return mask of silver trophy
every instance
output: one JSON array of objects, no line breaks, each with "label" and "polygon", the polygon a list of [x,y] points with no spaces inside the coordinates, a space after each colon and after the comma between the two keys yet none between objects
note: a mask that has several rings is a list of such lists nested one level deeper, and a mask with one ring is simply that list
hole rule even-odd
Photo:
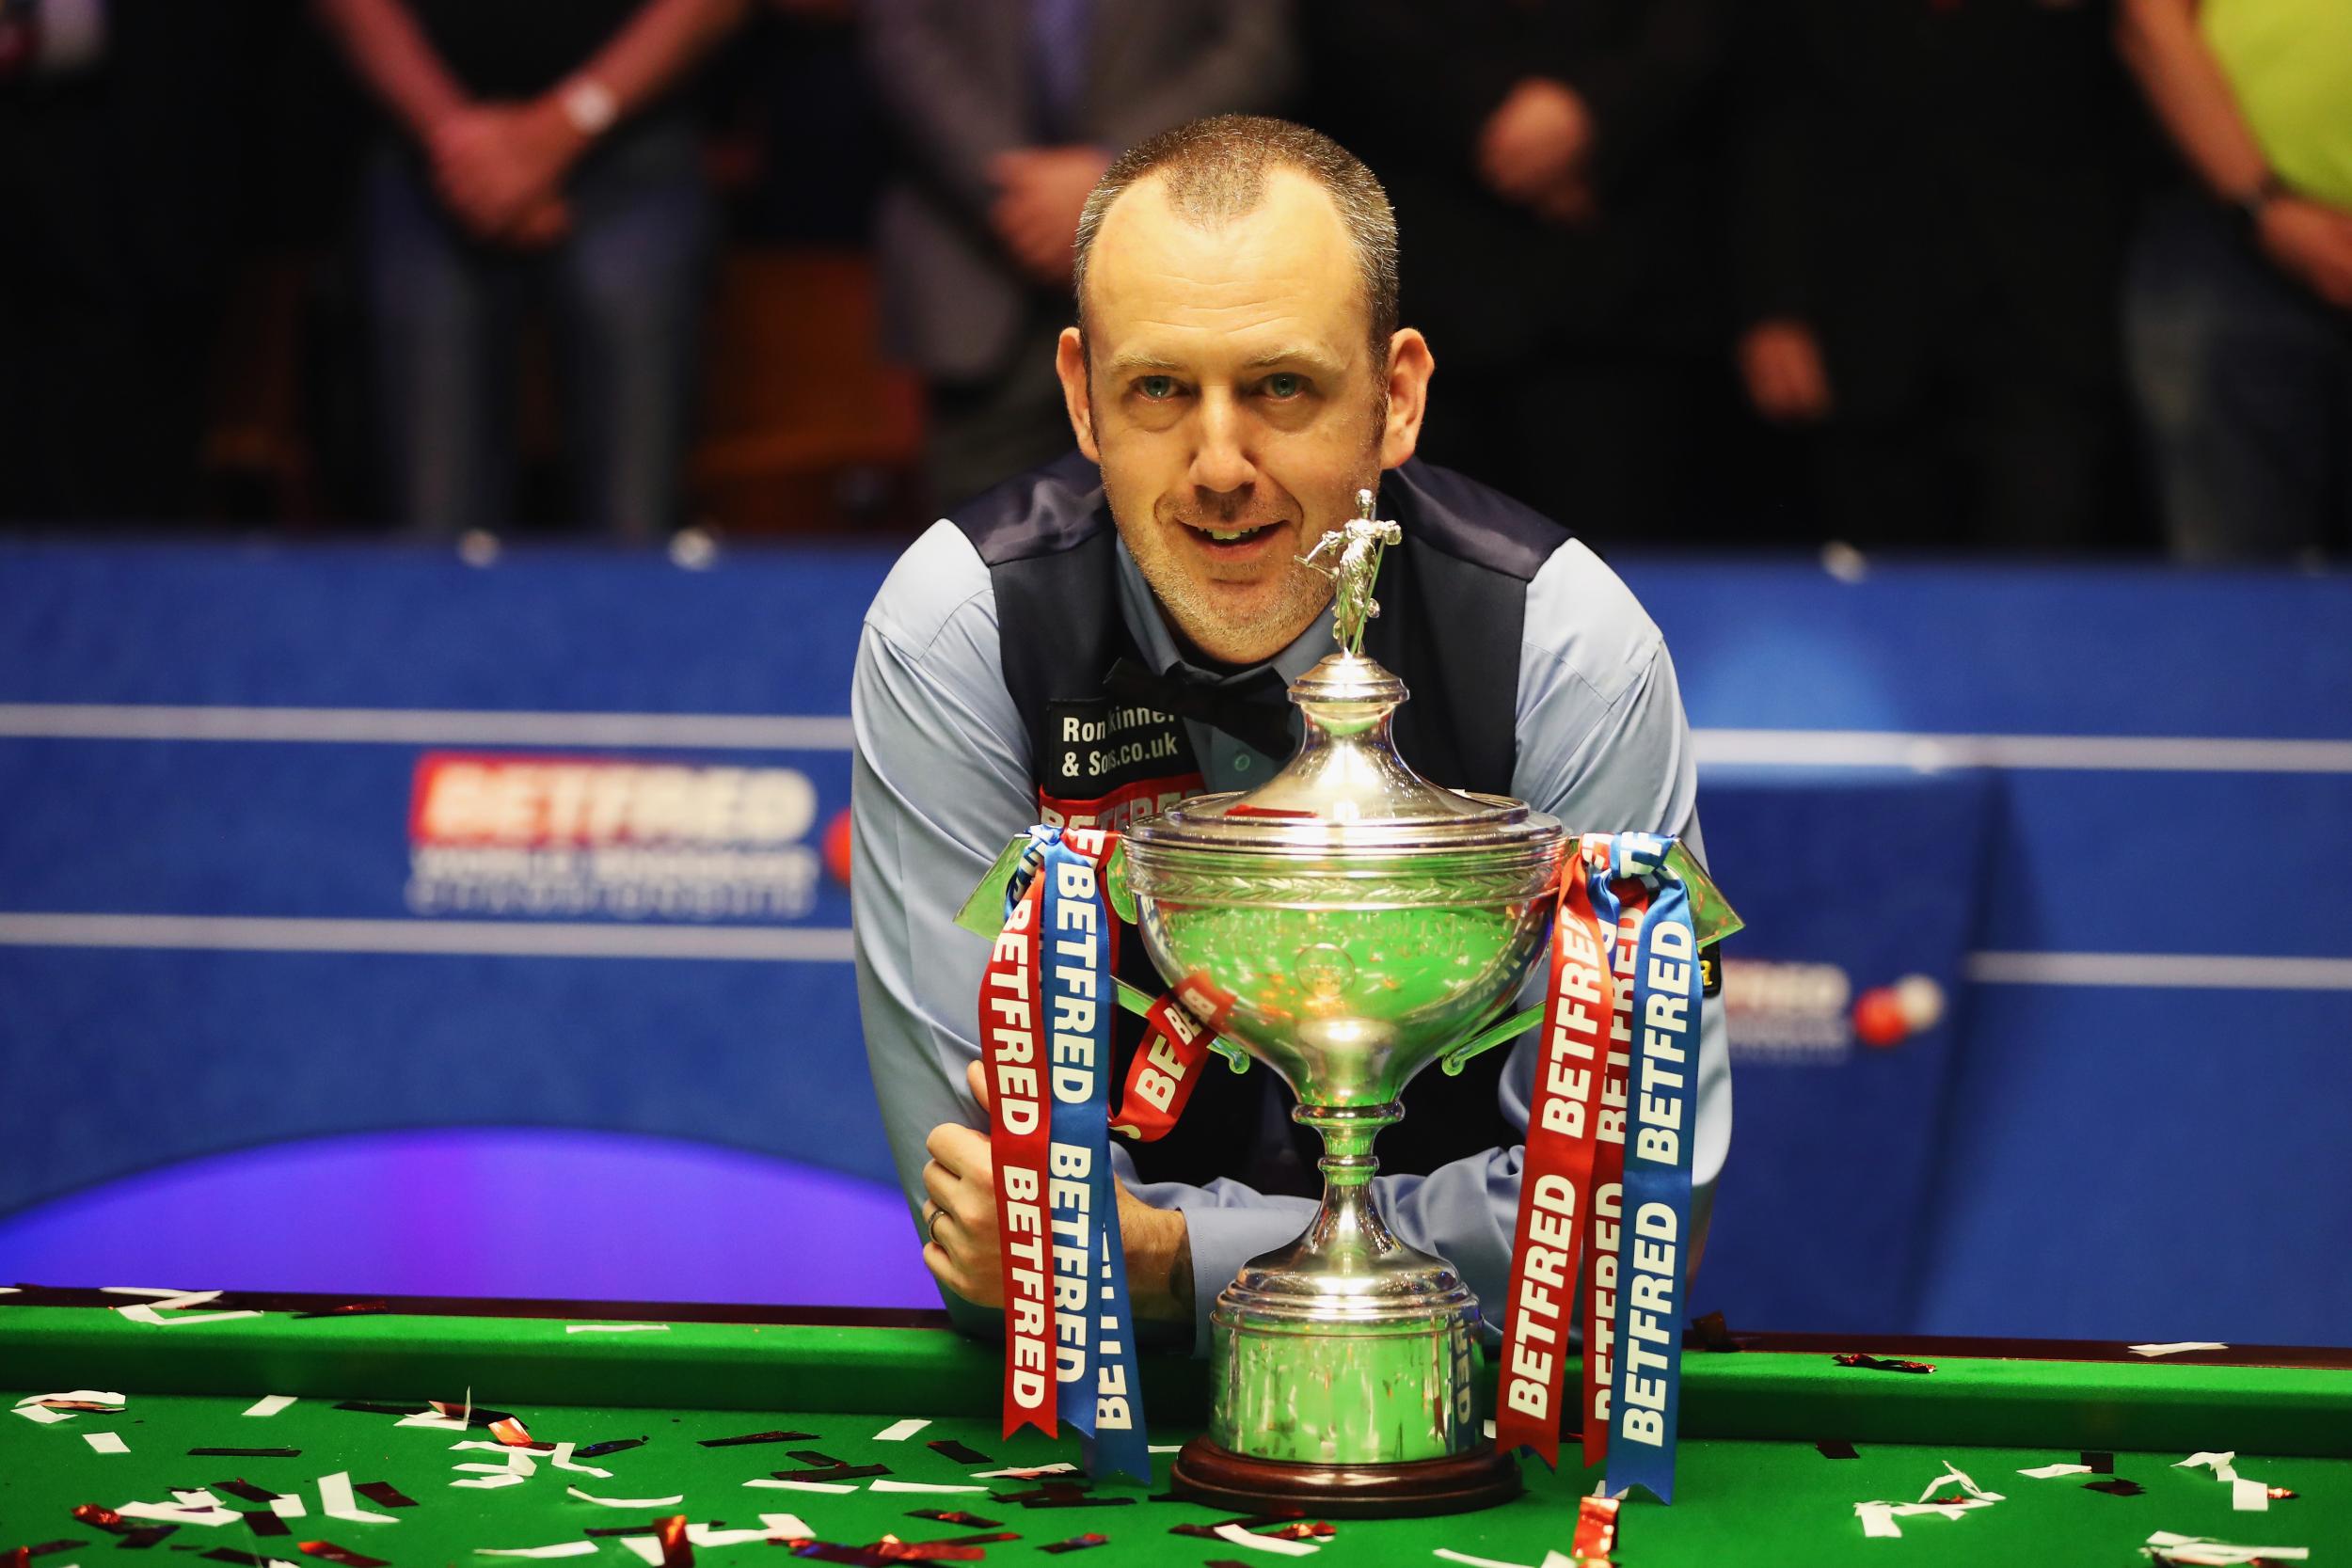
[{"label": "silver trophy", "polygon": [[1302,747],[1279,772],[1252,791],[1199,796],[1133,827],[1124,838],[1125,874],[1142,937],[1157,969],[1182,995],[1213,998],[1220,1035],[1278,1073],[1299,1100],[1292,1117],[1322,1134],[1323,1207],[1293,1244],[1253,1259],[1218,1294],[1212,1313],[1215,1391],[1210,1432],[1184,1448],[1173,1471],[1178,1491],[1248,1512],[1287,1503],[1321,1516],[1443,1513],[1486,1506],[1520,1490],[1516,1461],[1484,1437],[1473,1396],[1480,1306],[1450,1263],[1400,1243],[1368,1201],[1377,1132],[1401,1117],[1404,1086],[1439,1056],[1480,1044],[1544,947],[1570,836],[1557,820],[1507,798],[1459,793],[1423,781],[1397,754],[1390,726],[1407,690],[1360,648],[1382,545],[1398,539],[1397,524],[1375,520],[1368,490],[1356,519],[1322,539],[1306,562],[1335,576],[1337,650],[1289,689],[1306,722]]}]

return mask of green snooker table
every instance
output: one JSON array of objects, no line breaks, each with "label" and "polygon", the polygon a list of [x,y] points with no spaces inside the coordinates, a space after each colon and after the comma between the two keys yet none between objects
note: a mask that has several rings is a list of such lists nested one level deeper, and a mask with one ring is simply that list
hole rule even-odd
[{"label": "green snooker table", "polygon": [[[1527,1492],[1503,1507],[1453,1517],[1338,1522],[1327,1536],[1236,1542],[1213,1533],[1235,1516],[1129,1483],[980,1474],[1074,1460],[1075,1441],[999,1435],[997,1350],[956,1336],[939,1314],[228,1294],[184,1312],[124,1316],[138,1297],[30,1288],[0,1296],[0,1379],[8,1402],[79,1390],[121,1396],[119,1410],[0,1412],[0,1548],[8,1568],[167,1568],[183,1561],[499,1566],[494,1551],[549,1547],[620,1568],[644,1563],[899,1560],[1119,1563],[1272,1563],[1303,1547],[1330,1564],[1539,1563],[1568,1547],[1593,1474],[1525,1462]],[[2352,1563],[2352,1353],[2209,1351],[2144,1361],[2113,1345],[1721,1336],[1687,1354],[1677,1502],[1625,1501],[1613,1560],[1628,1568],[1705,1564],[2134,1564],[2156,1531],[2308,1551],[2312,1564]],[[1200,1430],[1206,1369],[1162,1358],[1144,1374],[1154,1443],[1170,1448]],[[1854,1504],[1958,1495],[1947,1462],[2004,1500],[1958,1513],[1899,1517],[1899,1539],[1867,1538]],[[2178,1466],[2192,1451],[2234,1449],[2237,1475],[2297,1494],[2244,1513],[2211,1469]],[[1840,1350],[1909,1356],[1933,1364],[1926,1374],[1838,1366]],[[2112,1473],[2020,1474],[2112,1453]],[[425,1423],[433,1400],[467,1406],[471,1424]],[[135,1516],[132,1503],[193,1508],[176,1521]],[[252,1410],[266,1396],[295,1396],[273,1414]],[[874,1550],[885,1539],[953,1545]]]}]

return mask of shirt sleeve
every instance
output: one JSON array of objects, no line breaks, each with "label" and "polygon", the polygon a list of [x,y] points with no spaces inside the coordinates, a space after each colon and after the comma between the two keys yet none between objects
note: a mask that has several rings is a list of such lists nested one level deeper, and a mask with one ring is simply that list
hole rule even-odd
[{"label": "shirt sleeve", "polygon": [[[870,1071],[893,1159],[913,1216],[922,1210],[926,1138],[941,1123],[986,1124],[966,1085],[966,1065],[978,1056],[976,1009],[990,944],[955,924],[955,915],[1008,840],[1034,818],[1025,734],[1002,679],[994,603],[986,569],[961,532],[942,522],[928,532],[900,559],[866,618],[853,674],[852,910],[857,987]],[[991,1317],[943,1290],[946,1307],[969,1329]]]}]

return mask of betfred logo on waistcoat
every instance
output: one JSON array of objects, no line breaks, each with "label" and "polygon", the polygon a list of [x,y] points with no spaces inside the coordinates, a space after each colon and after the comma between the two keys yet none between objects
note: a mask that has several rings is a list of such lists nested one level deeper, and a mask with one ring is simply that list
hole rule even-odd
[{"label": "betfred logo on waistcoat", "polygon": [[1200,792],[1206,786],[1179,718],[1148,707],[1115,704],[1105,698],[1051,700],[1047,706],[1047,736],[1040,768],[1040,820],[1047,825],[1116,830]]},{"label": "betfred logo on waistcoat", "polygon": [[410,816],[411,873],[406,892],[409,908],[418,915],[584,915],[669,919],[798,918],[813,909],[821,864],[817,850],[803,841],[817,820],[818,798],[810,779],[795,768],[672,764],[641,759],[440,753],[421,756],[414,776]]}]

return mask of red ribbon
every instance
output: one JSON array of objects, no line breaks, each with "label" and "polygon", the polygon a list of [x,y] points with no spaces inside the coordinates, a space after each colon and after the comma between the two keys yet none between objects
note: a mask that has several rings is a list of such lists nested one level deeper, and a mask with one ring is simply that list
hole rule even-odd
[{"label": "red ribbon", "polygon": [[1031,1424],[1051,1437],[1057,1433],[1053,1303],[1043,1180],[1050,1141],[1041,1046],[1039,916],[1044,886],[1040,877],[1021,895],[993,945],[979,997],[979,1017],[991,1092],[991,1127],[1005,1338],[1004,1436]]},{"label": "red ribbon", "polygon": [[1559,907],[1553,928],[1549,990],[1521,1167],[1521,1194],[1515,1231],[1495,1441],[1505,1449],[1527,1445],[1556,1469],[1566,1356],[1581,1244],[1589,1223],[1599,1094],[1615,990],[1600,927],[1576,859],[1564,863]]},{"label": "red ribbon", "polygon": [[1121,1100],[1110,1117],[1112,1130],[1142,1142],[1157,1141],[1172,1130],[1198,1084],[1212,1044],[1235,998],[1200,975],[1194,975],[1154,1002],[1146,1015],[1147,1034],[1132,1059]]},{"label": "red ribbon", "polygon": [[1607,1455],[1620,1239],[1619,1231],[1629,1085],[1634,969],[1641,926],[1647,913],[1648,889],[1637,879],[1623,879],[1612,887],[1619,902],[1619,918],[1609,945],[1613,991],[1608,1052],[1596,1125],[1597,1148],[1584,1311],[1583,1406],[1583,1454],[1587,1466],[1599,1463]]}]

